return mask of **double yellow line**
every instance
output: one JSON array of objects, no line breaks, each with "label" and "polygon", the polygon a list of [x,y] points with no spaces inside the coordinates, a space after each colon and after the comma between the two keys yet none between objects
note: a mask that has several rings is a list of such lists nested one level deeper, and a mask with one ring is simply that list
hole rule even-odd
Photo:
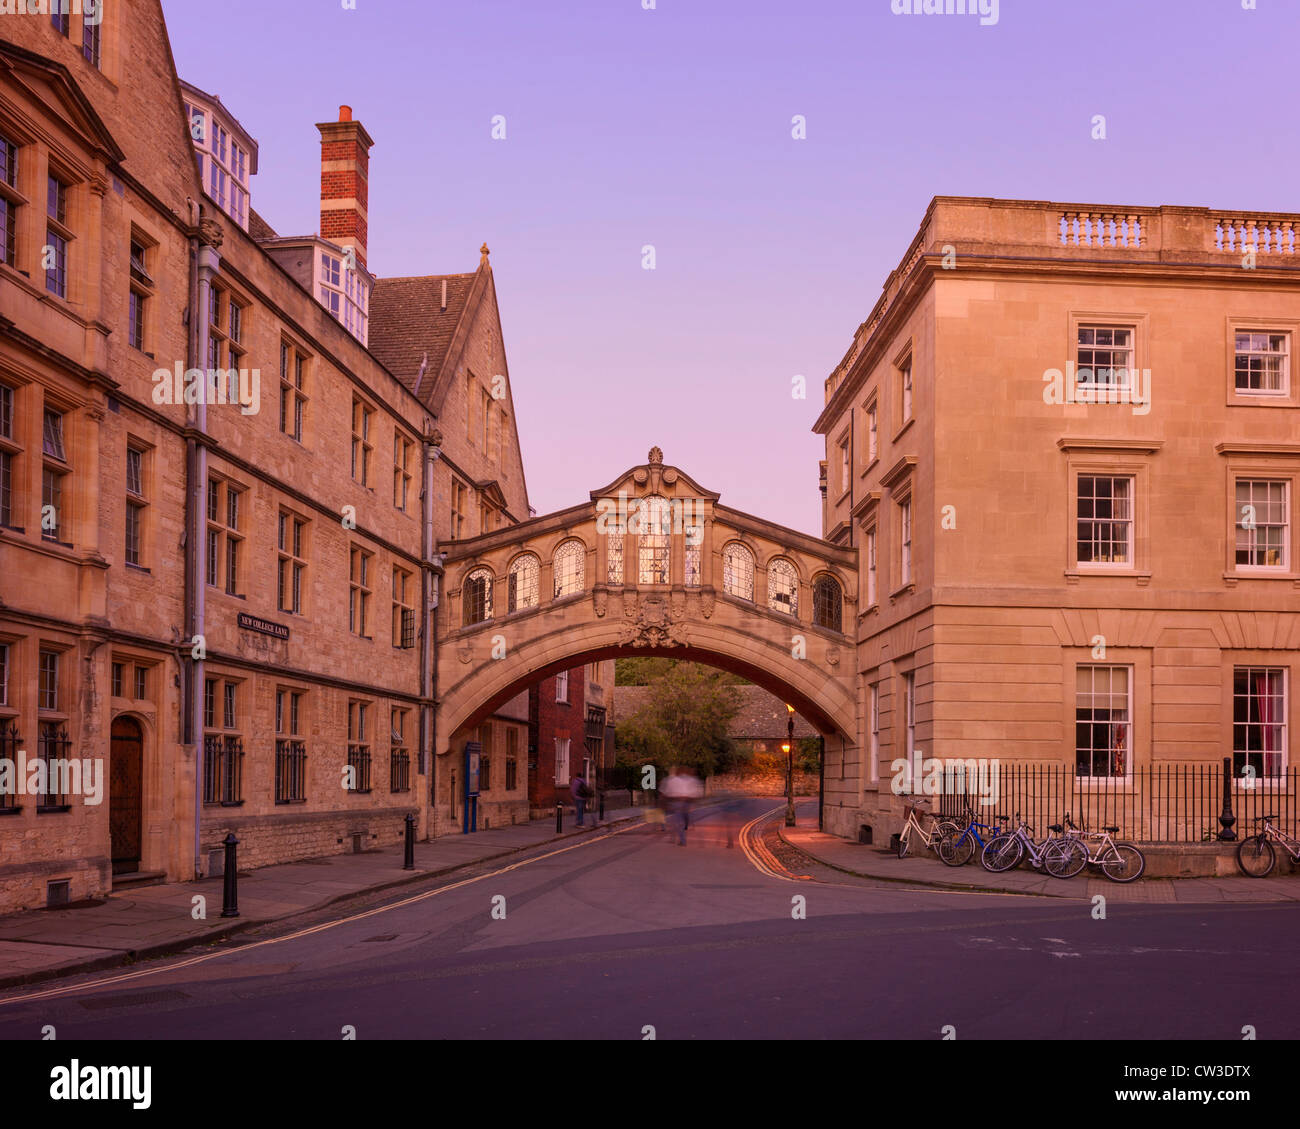
[{"label": "double yellow line", "polygon": [[757,829],[759,824],[777,814],[786,811],[783,805],[760,815],[742,827],[738,836],[739,845],[749,861],[758,871],[766,876],[789,882],[812,880],[810,875],[796,875],[782,865],[763,842],[761,832]]}]

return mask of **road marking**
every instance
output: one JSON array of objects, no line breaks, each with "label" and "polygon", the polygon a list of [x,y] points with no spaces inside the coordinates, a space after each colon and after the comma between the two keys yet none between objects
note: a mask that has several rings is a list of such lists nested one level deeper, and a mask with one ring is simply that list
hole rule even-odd
[{"label": "road marking", "polygon": [[[84,983],[0,999],[0,1007],[20,1002],[56,998],[187,968],[235,953],[246,953],[258,948],[290,941],[411,905],[436,896],[507,873],[527,865],[563,854],[645,826],[639,822],[626,827],[527,859],[521,860],[499,869],[356,914],[296,931],[287,935],[196,956],[155,968],[144,969]],[[274,925],[272,920],[263,924]]]}]

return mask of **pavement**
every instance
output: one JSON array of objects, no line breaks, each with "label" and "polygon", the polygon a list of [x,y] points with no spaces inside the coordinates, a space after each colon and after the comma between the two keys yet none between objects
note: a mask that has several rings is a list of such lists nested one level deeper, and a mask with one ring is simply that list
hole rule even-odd
[{"label": "pavement", "polygon": [[[451,834],[415,844],[415,870],[404,872],[402,845],[270,866],[238,874],[238,918],[222,918],[223,878],[131,888],[94,905],[34,910],[0,917],[0,988],[116,966],[198,944],[215,942],[256,925],[291,918],[361,894],[373,893],[450,873],[471,865],[498,859],[547,843],[591,833],[594,824],[575,829],[572,812],[566,812],[564,833],[556,835],[554,817],[462,835]],[[644,819],[645,807],[607,807],[603,826]]]},{"label": "pavement", "polygon": [[1300,876],[1292,874],[1259,879],[1242,876],[1176,878],[1144,877],[1130,884],[1114,883],[1097,873],[1062,881],[1025,865],[1001,874],[988,873],[974,860],[959,868],[947,867],[932,854],[899,859],[894,851],[841,839],[806,825],[779,829],[782,839],[826,866],[859,877],[946,889],[1059,898],[1091,898],[1098,894],[1124,902],[1181,903],[1229,903],[1300,902]]}]

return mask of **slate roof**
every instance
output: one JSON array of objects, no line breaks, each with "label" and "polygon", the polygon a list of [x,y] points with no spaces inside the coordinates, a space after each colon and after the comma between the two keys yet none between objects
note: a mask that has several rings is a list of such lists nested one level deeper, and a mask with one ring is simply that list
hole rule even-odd
[{"label": "slate roof", "polygon": [[256,241],[270,240],[278,238],[277,234],[256,210],[250,207],[248,230],[250,236]]},{"label": "slate roof", "polygon": [[[428,361],[421,389],[421,399],[427,400],[465,310],[475,274],[462,274],[376,279],[370,298],[369,351],[412,391],[426,351]],[[440,309],[443,279],[447,282],[447,309]]]},{"label": "slate roof", "polygon": [[[740,700],[740,708],[729,727],[729,737],[741,739],[783,739],[787,733],[787,712],[785,703],[778,697],[755,685],[736,686]],[[654,688],[649,686],[618,686],[615,698],[616,721],[629,719],[646,705]],[[819,732],[796,713],[795,718],[795,737],[817,737]]]}]

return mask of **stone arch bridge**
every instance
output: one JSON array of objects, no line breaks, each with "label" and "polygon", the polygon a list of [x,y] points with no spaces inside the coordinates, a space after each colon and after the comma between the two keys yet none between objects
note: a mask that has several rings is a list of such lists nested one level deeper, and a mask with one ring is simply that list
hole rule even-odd
[{"label": "stone arch bridge", "polygon": [[857,552],[732,509],[676,467],[665,465],[657,447],[646,462],[591,493],[586,503],[443,546],[443,576],[437,609],[435,666],[436,750],[443,766],[455,740],[529,685],[560,671],[614,656],[659,655],[694,661],[733,671],[779,696],[819,730],[839,763],[853,759],[860,729],[854,642],[857,592]]}]

